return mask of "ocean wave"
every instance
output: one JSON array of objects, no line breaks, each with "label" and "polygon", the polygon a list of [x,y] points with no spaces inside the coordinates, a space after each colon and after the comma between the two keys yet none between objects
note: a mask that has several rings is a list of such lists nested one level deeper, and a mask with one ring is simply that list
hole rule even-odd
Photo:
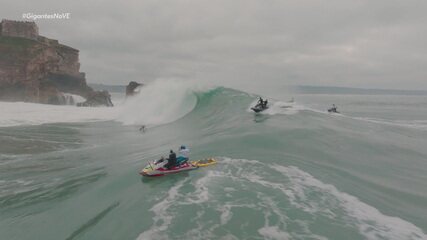
[{"label": "ocean wave", "polygon": [[50,123],[86,122],[102,121],[111,120],[112,110],[104,107],[96,108],[89,108],[70,106],[61,106],[41,104],[18,102],[13,103],[9,102],[0,102],[0,108],[2,109],[2,113],[0,116],[0,127],[8,127],[26,125],[38,125]]},{"label": "ocean wave", "polygon": [[0,117],[0,127],[8,127],[26,125],[37,125],[53,123],[67,123],[86,122],[109,121],[116,121],[126,125],[157,125],[172,122],[184,116],[194,108],[197,102],[196,91],[201,91],[209,88],[189,82],[185,82],[172,80],[158,80],[144,86],[138,94],[116,104],[116,107],[98,107],[94,108],[70,106],[61,106],[42,104],[18,102],[0,102],[0,107],[2,110]]},{"label": "ocean wave", "polygon": [[[236,236],[248,236],[269,239],[328,239],[332,237],[325,235],[316,227],[311,219],[322,219],[323,223],[328,225],[332,224],[335,230],[352,228],[366,239],[425,239],[427,235],[419,228],[413,224],[400,218],[386,215],[382,213],[376,208],[361,201],[356,197],[340,191],[333,185],[324,183],[298,168],[293,166],[269,165],[256,160],[222,158],[216,168],[205,169],[204,175],[194,181],[187,177],[176,183],[174,187],[169,190],[163,200],[153,206],[151,210],[154,214],[152,226],[140,234],[139,239],[167,239],[172,238],[195,239],[219,239],[227,237],[231,239]],[[194,222],[194,228],[177,230],[173,228],[179,221],[187,221],[190,215]],[[185,212],[186,205],[192,208],[193,212],[187,212],[185,219],[177,213]],[[237,221],[242,225],[240,229],[229,228]],[[241,218],[242,211],[250,215],[251,219]],[[209,215],[210,222],[202,221]]]},{"label": "ocean wave", "polygon": [[194,92],[193,83],[189,82],[182,82],[170,80],[165,80],[163,81],[156,81],[143,87],[138,94],[127,99],[123,105],[117,107],[118,116],[114,119],[126,125],[157,125],[172,122],[182,117],[191,111],[196,106],[197,98]]},{"label": "ocean wave", "polygon": [[362,117],[349,117],[351,118],[372,123],[388,125],[401,127],[412,128],[420,130],[427,130],[427,121],[425,120],[393,120],[376,118]]}]

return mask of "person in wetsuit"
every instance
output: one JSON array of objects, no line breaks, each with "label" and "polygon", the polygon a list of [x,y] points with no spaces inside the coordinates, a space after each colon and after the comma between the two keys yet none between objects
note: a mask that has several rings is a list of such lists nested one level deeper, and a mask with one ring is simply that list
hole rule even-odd
[{"label": "person in wetsuit", "polygon": [[257,106],[262,106],[264,102],[264,101],[260,96],[257,104]]},{"label": "person in wetsuit", "polygon": [[146,127],[144,126],[146,125],[142,125],[139,130],[140,131],[145,132]]},{"label": "person in wetsuit", "polygon": [[170,150],[169,158],[168,159],[168,163],[164,166],[166,167],[164,168],[171,169],[176,165],[177,160],[176,153],[172,150]]}]

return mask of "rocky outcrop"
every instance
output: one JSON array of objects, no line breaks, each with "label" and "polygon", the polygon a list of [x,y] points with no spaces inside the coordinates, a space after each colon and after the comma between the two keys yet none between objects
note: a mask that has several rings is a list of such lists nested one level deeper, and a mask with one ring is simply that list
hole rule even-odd
[{"label": "rocky outcrop", "polygon": [[126,96],[131,96],[138,92],[139,91],[139,87],[143,85],[143,84],[138,83],[134,81],[131,81],[126,87]]},{"label": "rocky outcrop", "polygon": [[[0,101],[20,101],[50,104],[65,104],[68,102],[65,93],[69,93],[82,96],[87,99],[93,96],[100,96],[109,97],[109,93],[96,92],[86,84],[85,74],[80,72],[79,54],[78,50],[61,44],[56,40],[51,39],[38,35],[38,29],[34,22],[22,22],[3,20],[0,25]],[[106,106],[111,106],[111,101],[109,98],[108,101],[104,101]]]},{"label": "rocky outcrop", "polygon": [[97,92],[92,92],[87,96],[87,100],[85,102],[81,103],[77,103],[77,106],[84,107],[92,107],[105,106],[109,107],[113,106],[113,103],[111,102],[111,98],[110,94],[106,91],[95,91]]}]

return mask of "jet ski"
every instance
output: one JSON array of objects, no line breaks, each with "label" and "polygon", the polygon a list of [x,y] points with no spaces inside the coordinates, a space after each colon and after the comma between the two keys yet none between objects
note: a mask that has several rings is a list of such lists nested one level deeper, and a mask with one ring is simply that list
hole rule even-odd
[{"label": "jet ski", "polygon": [[331,113],[341,113],[339,112],[338,112],[336,108],[332,108],[328,109],[328,112]]},{"label": "jet ski", "polygon": [[153,162],[148,162],[148,163],[139,173],[140,175],[150,177],[155,177],[182,172],[187,171],[193,170],[198,168],[198,166],[192,164],[187,162],[184,163],[173,167],[173,168],[169,169],[163,166],[165,166],[167,162],[167,160],[165,159],[161,159]]},{"label": "jet ski", "polygon": [[251,108],[251,110],[252,110],[256,113],[262,112],[263,111],[269,108],[267,107],[269,106],[258,104],[257,105]]}]

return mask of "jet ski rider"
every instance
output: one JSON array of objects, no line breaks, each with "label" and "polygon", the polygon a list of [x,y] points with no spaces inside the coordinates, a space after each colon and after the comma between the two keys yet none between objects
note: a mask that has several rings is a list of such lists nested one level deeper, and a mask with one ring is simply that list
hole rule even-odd
[{"label": "jet ski rider", "polygon": [[266,100],[263,100],[260,96],[258,102],[256,106],[263,107],[261,108],[266,108],[267,106],[268,102],[267,98]]},{"label": "jet ski rider", "polygon": [[168,162],[164,167],[168,169],[172,169],[175,165],[176,167],[177,160],[176,153],[172,150],[170,150],[169,158],[168,159],[167,158]]},{"label": "jet ski rider", "polygon": [[260,96],[257,104],[258,105],[262,106],[264,102],[262,98]]}]

